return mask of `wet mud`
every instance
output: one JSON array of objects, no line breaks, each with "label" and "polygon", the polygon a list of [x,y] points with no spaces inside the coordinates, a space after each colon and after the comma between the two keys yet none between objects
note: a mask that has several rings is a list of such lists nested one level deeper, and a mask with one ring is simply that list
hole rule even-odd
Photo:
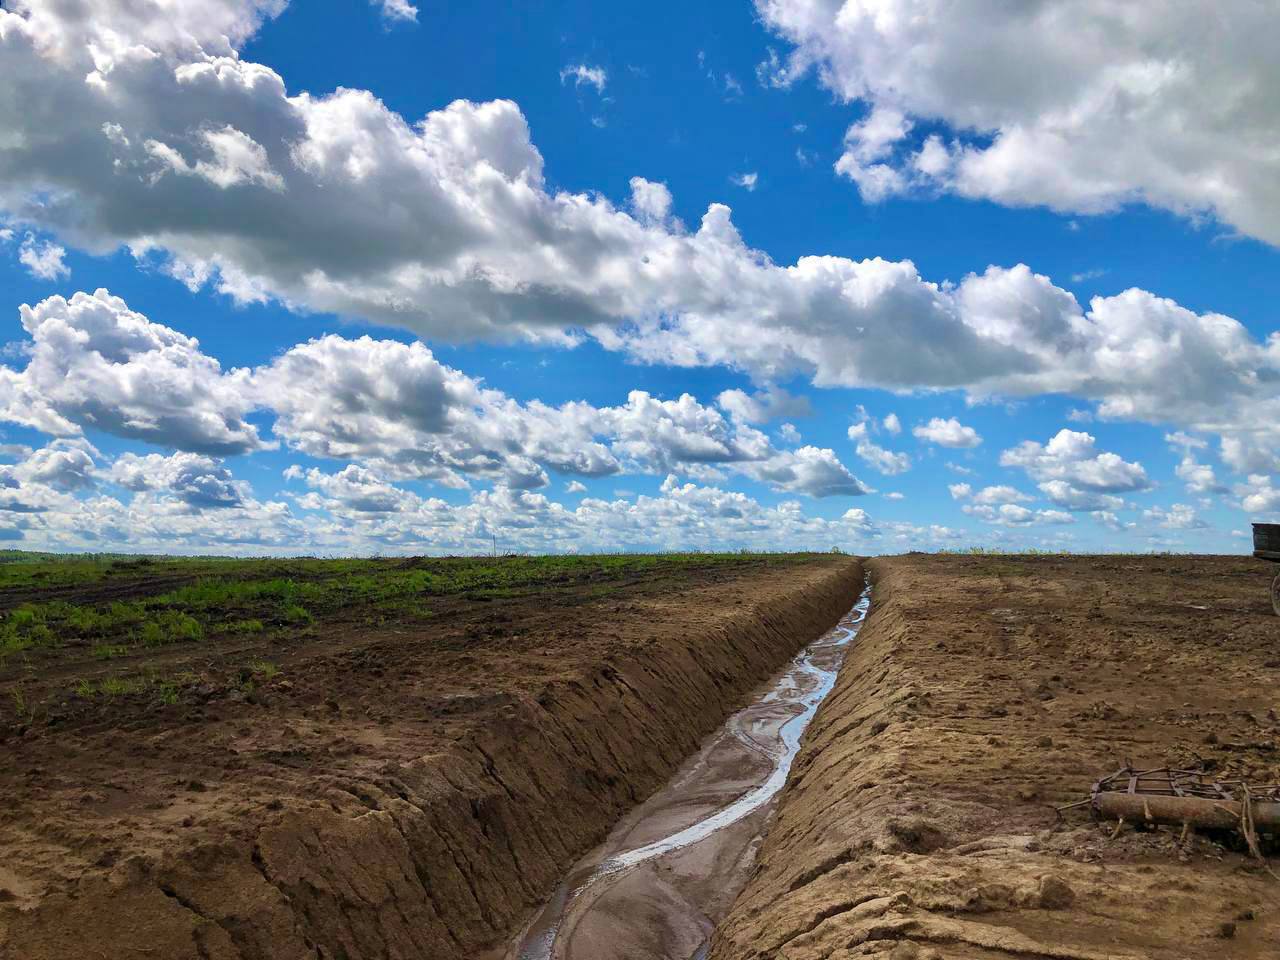
[{"label": "wet mud", "polygon": [[784,669],[757,690],[751,702],[727,720],[677,772],[670,782],[620,822],[603,845],[579,862],[506,955],[506,960],[684,960],[704,956],[715,924],[747,880],[759,842],[810,721],[833,686],[839,669],[871,603],[869,585],[851,611],[832,629],[799,653]]}]

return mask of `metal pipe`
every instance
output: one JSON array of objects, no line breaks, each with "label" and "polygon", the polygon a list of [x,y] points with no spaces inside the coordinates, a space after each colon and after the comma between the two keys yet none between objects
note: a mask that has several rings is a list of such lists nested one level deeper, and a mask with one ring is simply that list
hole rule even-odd
[{"label": "metal pipe", "polygon": [[[1103,819],[1122,819],[1129,823],[1143,822],[1176,825],[1189,824],[1195,827],[1213,829],[1239,829],[1242,821],[1242,806],[1239,801],[1104,791],[1094,796],[1093,807]],[[1280,802],[1255,800],[1251,805],[1252,821],[1255,829],[1265,832],[1280,831]]]}]

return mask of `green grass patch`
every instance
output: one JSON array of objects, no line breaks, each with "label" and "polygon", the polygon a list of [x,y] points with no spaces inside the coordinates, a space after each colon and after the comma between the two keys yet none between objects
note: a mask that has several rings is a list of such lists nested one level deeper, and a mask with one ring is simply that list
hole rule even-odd
[{"label": "green grass patch", "polygon": [[163,676],[154,671],[147,671],[140,675],[107,677],[96,682],[86,678],[79,680],[75,688],[75,693],[85,699],[122,697],[140,694],[151,694],[159,703],[170,705],[178,703],[182,688],[198,680],[194,673],[185,672],[169,676]]},{"label": "green grass patch", "polygon": [[252,674],[264,680],[268,680],[279,674],[279,668],[275,663],[260,659],[255,659],[249,663],[249,668]]},{"label": "green grass patch", "polygon": [[143,624],[137,636],[145,646],[153,647],[179,642],[201,640],[204,636],[204,627],[195,617],[177,610],[161,609]]},{"label": "green grass patch", "polygon": [[[258,560],[127,557],[108,555],[65,557],[0,551],[0,660],[12,653],[73,643],[91,646],[95,658],[110,659],[133,647],[153,648],[200,641],[211,636],[297,631],[340,615],[375,624],[426,619],[440,598],[459,597],[471,600],[503,600],[573,585],[585,597],[606,597],[632,578],[660,573],[677,582],[691,569],[750,561],[781,565],[794,562],[805,555],[735,554],[624,554],[587,556],[382,559],[278,559]],[[87,599],[105,583],[111,593],[134,592],[131,599],[102,602],[39,601],[41,589],[57,585],[62,596],[75,596],[75,587],[83,587]],[[16,591],[21,599],[5,610],[3,597]]]},{"label": "green grass patch", "polygon": [[146,689],[148,683],[145,678],[137,677],[132,678],[116,677],[111,677],[102,679],[97,686],[96,692],[107,697],[115,697],[138,693]]}]

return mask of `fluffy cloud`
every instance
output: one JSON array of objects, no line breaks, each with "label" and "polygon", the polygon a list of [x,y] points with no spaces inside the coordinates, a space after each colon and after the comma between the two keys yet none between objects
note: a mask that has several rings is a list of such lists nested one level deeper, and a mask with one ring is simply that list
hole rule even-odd
[{"label": "fluffy cloud", "polygon": [[423,501],[406,490],[393,486],[372,471],[353,464],[335,473],[329,474],[314,468],[304,472],[295,465],[285,472],[286,479],[303,479],[309,488],[319,491],[315,499],[301,498],[300,505],[313,509],[343,510],[373,514],[404,512],[418,507]]},{"label": "fluffy cloud", "polygon": [[32,277],[43,280],[55,280],[69,277],[71,272],[64,262],[66,251],[62,246],[48,241],[41,241],[29,233],[23,241],[19,249],[19,262],[24,265]]},{"label": "fluffy cloud", "polygon": [[970,484],[966,483],[950,484],[948,488],[953,500],[968,500],[975,504],[993,506],[997,505],[1030,502],[1033,498],[1011,486],[1005,485],[987,486],[975,494]]},{"label": "fluffy cloud", "polygon": [[146,483],[129,467],[119,469],[120,481],[137,480],[130,500],[100,495],[78,499],[29,480],[19,490],[7,467],[0,467],[0,528],[36,547],[204,551],[295,552],[301,549],[333,553],[468,553],[486,550],[494,538],[502,549],[529,551],[743,548],[770,549],[867,549],[881,534],[863,509],[850,509],[834,519],[806,516],[796,501],[767,506],[743,493],[666,478],[657,495],[607,500],[586,497],[572,510],[536,492],[499,486],[473,493],[468,501],[456,504],[406,491],[364,469],[350,466],[335,473],[291,468],[288,478],[304,483],[309,492],[293,496],[294,503],[255,500],[244,485],[236,503],[193,503],[180,487],[172,490],[167,478],[181,474],[182,464],[153,463],[166,478]]},{"label": "fluffy cloud", "polygon": [[248,499],[248,486],[234,479],[229,469],[213,458],[197,454],[181,452],[168,456],[155,454],[139,455],[126,452],[114,462],[108,475],[113,482],[135,492],[163,492],[195,509],[239,507]]},{"label": "fluffy cloud", "polygon": [[[252,390],[261,406],[277,413],[274,432],[293,448],[315,457],[360,461],[391,477],[422,477],[453,486],[464,486],[468,475],[496,481],[512,488],[531,489],[547,484],[546,467],[568,474],[600,476],[622,472],[675,473],[712,479],[728,468],[787,491],[819,496],[860,494],[865,490],[829,449],[777,451],[763,434],[743,422],[731,420],[687,394],[673,400],[664,400],[633,390],[623,405],[599,408],[579,401],[552,408],[537,401],[523,405],[436,360],[426,346],[367,338],[352,340],[330,335],[295,347],[252,375]],[[794,406],[794,398],[778,392],[750,396],[734,391],[720,400],[743,419]]]},{"label": "fluffy cloud", "polygon": [[389,22],[417,22],[418,8],[406,0],[371,0],[379,8],[383,18]]},{"label": "fluffy cloud", "polygon": [[926,424],[915,427],[912,432],[917,438],[949,448],[972,448],[981,444],[982,439],[974,428],[963,425],[955,418],[944,419],[934,417]]},{"label": "fluffy cloud", "polygon": [[1013,205],[1043,204],[1062,211],[1101,213],[1137,201],[1189,215],[1212,213],[1241,232],[1280,244],[1280,156],[1270,149],[1280,112],[1270,92],[1280,86],[1280,64],[1268,39],[1277,10],[1270,2],[1239,6],[1224,17],[1209,3],[1154,3],[1120,8],[1106,0],[1065,0],[1001,6],[996,12],[985,0],[888,0],[876,3],[756,0],[764,23],[795,45],[788,63],[775,66],[770,75],[785,84],[816,65],[822,82],[843,99],[865,103],[868,114],[850,128],[837,169],[854,180],[868,201],[914,189],[943,190]]},{"label": "fluffy cloud", "polygon": [[1063,429],[1044,445],[1034,441],[1026,441],[1002,453],[1000,459],[1001,466],[1022,468],[1033,480],[1039,481],[1039,489],[1056,504],[1069,510],[1115,510],[1124,504],[1117,494],[1148,489],[1151,484],[1141,463],[1125,461],[1115,453],[1096,450],[1096,439],[1091,434]]},{"label": "fluffy cloud", "polygon": [[[622,471],[718,479],[726,469],[771,485],[779,490],[816,496],[858,495],[867,491],[830,450],[811,446],[782,451],[747,421],[807,410],[805,403],[781,390],[725,392],[719,400],[731,417],[687,394],[667,401],[632,390],[623,405],[599,407],[577,401],[553,407],[534,401],[523,404],[438,361],[423,344],[328,335],[293,347],[260,368],[226,372],[191,339],[128,309],[122,300],[102,292],[52,298],[22,310],[23,324],[31,338],[25,370],[0,369],[9,397],[0,417],[62,436],[75,436],[88,427],[202,456],[202,486],[225,486],[214,500],[233,500],[226,478],[218,480],[209,456],[241,453],[272,446],[246,418],[257,410],[274,416],[273,433],[293,449],[317,458],[352,461],[390,479],[417,477],[460,488],[472,476],[515,489],[535,489],[548,484],[547,469],[584,476],[602,476]],[[138,460],[115,477],[135,489],[132,477],[160,466]],[[195,489],[192,474],[183,489]]]},{"label": "fluffy cloud", "polygon": [[[823,386],[966,390],[975,397],[1061,392],[1096,402],[1098,416],[1166,422],[1220,435],[1226,461],[1255,472],[1280,443],[1280,403],[1272,386],[1280,372],[1280,340],[1261,344],[1237,321],[1132,290],[1080,306],[1071,294],[1024,266],[995,267],[952,283],[928,281],[909,263],[809,255],[781,265],[743,241],[726,206],[712,203],[693,229],[671,218],[671,193],[656,183],[633,181],[629,212],[597,195],[551,191],[524,116],[511,101],[456,102],[411,123],[364,90],[292,95],[278,73],[240,58],[239,47],[282,2],[98,0],[72,7],[23,1],[0,11],[0,49],[10,82],[0,89],[0,128],[12,132],[0,154],[0,215],[23,228],[50,230],[61,242],[102,254],[123,245],[194,287],[209,284],[242,301],[276,299],[298,309],[355,316],[448,341],[524,338],[570,344],[588,336],[644,362],[731,366],[766,382],[802,375]],[[766,18],[801,43],[800,63],[823,60],[837,86],[841,59],[806,44],[811,34],[844,44],[826,6],[763,3]],[[859,132],[862,169],[871,169],[896,128],[891,102]],[[883,18],[860,32],[873,40],[882,29],[927,32],[953,15],[900,19],[890,3]],[[1037,83],[992,86],[1011,95],[1056,89],[1035,64]],[[918,168],[939,170],[941,142]],[[1041,22],[1031,13],[1003,18],[1009,25]],[[904,127],[918,109],[900,107]]]},{"label": "fluffy cloud", "polygon": [[1243,473],[1280,473],[1280,440],[1276,436],[1271,417],[1274,401],[1256,407],[1257,413],[1252,430],[1242,429],[1236,435],[1226,434],[1221,436],[1221,453],[1223,461],[1234,470]]},{"label": "fluffy cloud", "polygon": [[851,474],[830,449],[805,446],[793,451],[783,451],[765,460],[744,465],[744,473],[781,490],[806,494],[815,497],[838,496],[860,496],[873,491]]},{"label": "fluffy cloud", "polygon": [[[363,461],[390,475],[427,477],[451,486],[465,486],[462,473],[500,479],[509,454],[518,454],[537,440],[528,436],[529,416],[498,391],[486,391],[477,381],[438,362],[426,346],[365,337],[353,340],[331,335],[297,345],[253,374],[250,393],[258,403],[276,413],[274,432],[294,449],[318,458]],[[583,439],[578,473],[607,473],[618,469],[614,457]]]},{"label": "fluffy cloud", "polygon": [[1181,451],[1182,457],[1174,472],[1183,481],[1189,493],[1200,495],[1228,492],[1228,488],[1218,482],[1214,468],[1197,460],[1195,451],[1205,449],[1208,445],[1206,440],[1190,436],[1180,431],[1165,435],[1165,440],[1176,450]]},{"label": "fluffy cloud", "polygon": [[1011,486],[1003,485],[988,486],[975,493],[969,483],[957,483],[947,486],[953,500],[964,501],[962,511],[989,524],[1005,527],[1020,527],[1036,524],[1060,525],[1074,523],[1074,518],[1068,513],[1058,510],[1033,510],[1021,505],[1034,499]]},{"label": "fluffy cloud", "polygon": [[1099,493],[1079,488],[1064,480],[1051,480],[1039,483],[1039,489],[1054,504],[1068,510],[1113,514],[1117,511],[1126,507],[1124,498],[1113,494]]},{"label": "fluffy cloud", "polygon": [[1193,507],[1186,504],[1180,504],[1174,503],[1168,509],[1156,507],[1145,510],[1143,514],[1145,518],[1156,522],[1165,529],[1204,529],[1208,526],[1204,521],[1198,518]]},{"label": "fluffy cloud", "polygon": [[738,389],[725,390],[716,397],[718,405],[735,417],[747,423],[764,423],[777,419],[809,416],[813,412],[808,397],[794,395],[781,388],[772,386],[750,394]]},{"label": "fluffy cloud", "polygon": [[1109,452],[1096,452],[1096,439],[1088,433],[1062,429],[1045,445],[1032,441],[1025,441],[1018,446],[1001,453],[1000,465],[1023,468],[1034,480],[1065,480],[1084,489],[1111,492],[1143,490],[1150,485],[1144,469],[1138,462],[1125,462],[1119,455]]},{"label": "fluffy cloud", "polygon": [[978,518],[989,524],[1006,527],[1020,527],[1035,524],[1047,524],[1058,525],[1075,523],[1074,518],[1071,514],[1057,510],[1032,510],[1014,503],[1002,503],[997,506],[979,503],[970,503],[961,508],[965,513]]},{"label": "fluffy cloud", "polygon": [[[583,542],[605,548],[696,546],[735,544],[750,547],[764,547],[770,544],[803,543],[815,546],[873,541],[879,532],[864,511],[852,508],[834,520],[805,517],[796,502],[786,502],[770,508],[741,493],[666,479],[658,497],[639,496],[634,501],[585,499],[575,511],[566,511],[533,494],[522,500],[508,499],[503,493],[484,501],[485,506],[494,506],[499,514],[530,514],[540,521],[523,527],[527,536],[569,535],[583,538]],[[544,520],[552,521],[546,528],[539,524]]]},{"label": "fluffy cloud", "polygon": [[[220,462],[200,455],[180,453],[172,456],[123,454],[106,471],[95,464],[102,454],[82,440],[59,440],[33,451],[13,466],[0,466],[0,524],[9,539],[21,539],[33,546],[56,548],[202,549],[269,547],[295,549],[305,531],[283,503],[256,501],[245,483],[235,480]],[[105,484],[133,493],[127,501],[100,492]]]},{"label": "fluffy cloud", "polygon": [[870,439],[867,422],[852,425],[846,433],[855,444],[855,451],[862,460],[880,472],[887,475],[896,475],[910,470],[911,460],[907,454],[894,452],[880,446]]},{"label": "fluffy cloud", "polygon": [[82,439],[67,440],[58,439],[35,451],[30,451],[24,460],[12,469],[10,476],[17,481],[48,485],[56,490],[66,492],[93,488],[99,479],[95,458],[101,455],[92,445]]},{"label": "fluffy cloud", "polygon": [[190,162],[176,148],[156,140],[147,140],[144,146],[147,152],[159,165],[153,177],[159,179],[167,170],[178,175],[197,176],[224,190],[241,185],[256,184],[278,191],[283,189],[283,179],[272,167],[264,148],[246,134],[232,126],[226,125],[220,129],[199,131],[196,142],[208,154],[208,158]]},{"label": "fluffy cloud", "polygon": [[97,485],[98,473],[95,460],[99,452],[85,441],[59,439],[38,450],[7,444],[3,459],[17,461],[0,465],[0,540],[11,541],[25,540],[29,531],[42,529],[77,511],[79,502],[74,495],[92,490]]},{"label": "fluffy cloud", "polygon": [[643,222],[660,224],[666,222],[670,215],[673,202],[673,197],[665,183],[649,181],[639,176],[630,178],[629,184],[631,189],[631,205],[634,215]]},{"label": "fluffy cloud", "polygon": [[60,436],[75,436],[88,426],[118,435],[210,454],[242,453],[265,447],[255,427],[244,419],[253,405],[245,371],[224,372],[217,361],[201,352],[197,341],[130,311],[124,301],[101,290],[93,294],[77,293],[69,300],[52,296],[34,307],[21,307],[21,324],[31,339],[28,363],[20,373],[0,366],[0,419],[21,423]]},{"label": "fluffy cloud", "polygon": [[1236,491],[1241,497],[1241,508],[1250,514],[1275,514],[1280,512],[1280,487],[1275,486],[1269,476],[1258,474],[1248,476],[1247,483],[1236,486]]}]

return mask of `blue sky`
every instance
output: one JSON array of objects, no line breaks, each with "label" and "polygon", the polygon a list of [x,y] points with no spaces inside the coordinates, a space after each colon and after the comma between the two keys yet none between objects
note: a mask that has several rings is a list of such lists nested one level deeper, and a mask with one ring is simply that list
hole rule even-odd
[{"label": "blue sky", "polygon": [[1280,513],[1280,344],[1271,297],[1280,231],[1273,65],[1250,14],[1212,19],[1213,45],[1186,4],[1118,19],[1104,2],[1057,0],[972,33],[973,4],[899,0],[872,16],[853,4],[774,0],[696,4],[467,4],[173,0],[156,7],[92,0],[78,19],[53,3],[19,0],[0,13],[0,73],[11,71],[0,115],[0,282],[5,297],[0,376],[0,538],[33,549],[264,553],[470,553],[497,539],[510,550],[840,547],[865,553],[985,545],[1083,550],[1245,551],[1248,523]]}]

